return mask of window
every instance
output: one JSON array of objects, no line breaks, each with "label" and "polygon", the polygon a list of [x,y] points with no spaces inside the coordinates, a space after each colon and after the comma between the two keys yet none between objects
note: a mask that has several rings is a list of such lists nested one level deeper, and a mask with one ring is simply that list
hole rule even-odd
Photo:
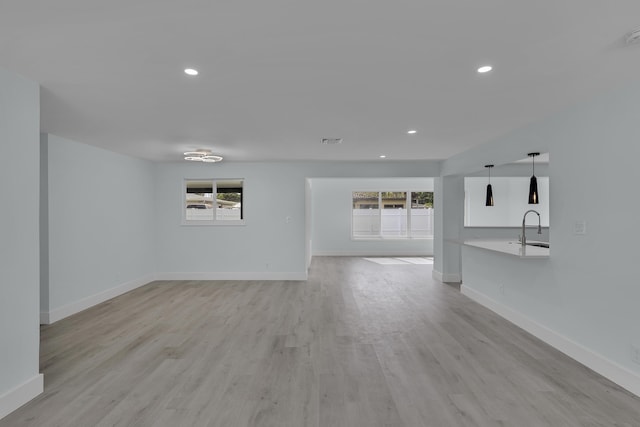
[{"label": "window", "polygon": [[352,193],[352,237],[356,239],[377,238],[433,238],[433,192],[411,192],[407,191],[391,192],[370,192],[358,191]]},{"label": "window", "polygon": [[218,180],[207,179],[205,180],[185,180],[184,193],[183,223],[204,225],[225,224],[244,224],[243,195],[243,179]]}]

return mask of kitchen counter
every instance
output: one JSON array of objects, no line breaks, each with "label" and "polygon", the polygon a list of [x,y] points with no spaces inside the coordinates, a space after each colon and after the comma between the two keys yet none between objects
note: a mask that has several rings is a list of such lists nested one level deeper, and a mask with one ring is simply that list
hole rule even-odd
[{"label": "kitchen counter", "polygon": [[[518,241],[508,240],[482,240],[466,240],[462,242],[463,245],[487,250],[501,253],[527,259],[545,259],[550,257],[550,249],[541,247],[527,245],[524,249]],[[530,243],[540,243],[536,241],[530,241]]]}]

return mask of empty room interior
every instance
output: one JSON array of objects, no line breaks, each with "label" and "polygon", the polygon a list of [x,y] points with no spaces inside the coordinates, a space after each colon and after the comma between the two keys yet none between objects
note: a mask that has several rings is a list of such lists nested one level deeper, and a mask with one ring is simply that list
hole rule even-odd
[{"label": "empty room interior", "polygon": [[435,426],[640,426],[640,287],[637,255],[640,161],[640,3],[632,0],[540,2],[441,0],[292,2],[116,1],[105,2],[8,0],[0,8],[0,427],[35,426]]}]

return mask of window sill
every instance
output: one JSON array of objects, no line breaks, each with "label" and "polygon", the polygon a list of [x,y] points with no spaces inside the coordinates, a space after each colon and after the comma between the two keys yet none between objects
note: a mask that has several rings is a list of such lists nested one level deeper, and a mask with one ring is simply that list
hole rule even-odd
[{"label": "window sill", "polygon": [[433,236],[421,237],[423,236],[417,237],[395,236],[380,236],[362,237],[358,237],[352,236],[351,239],[353,241],[396,241],[419,240],[433,240]]},{"label": "window sill", "polygon": [[242,226],[246,225],[245,220],[233,220],[219,221],[221,220],[215,221],[187,221],[183,220],[180,226]]}]

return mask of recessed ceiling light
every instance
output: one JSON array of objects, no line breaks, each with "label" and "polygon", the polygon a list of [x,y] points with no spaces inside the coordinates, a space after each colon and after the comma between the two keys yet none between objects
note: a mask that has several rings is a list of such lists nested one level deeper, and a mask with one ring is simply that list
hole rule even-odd
[{"label": "recessed ceiling light", "polygon": [[492,70],[492,66],[488,65],[484,66],[482,66],[477,69],[477,72],[480,73],[486,73]]},{"label": "recessed ceiling light", "polygon": [[197,76],[199,74],[197,70],[195,69],[190,68],[186,68],[184,71],[184,73],[190,76]]},{"label": "recessed ceiling light", "polygon": [[381,155],[378,157],[382,159],[386,158],[386,155]]},{"label": "recessed ceiling light", "polygon": [[411,130],[407,131],[407,134],[416,134],[417,132],[417,130]]}]

